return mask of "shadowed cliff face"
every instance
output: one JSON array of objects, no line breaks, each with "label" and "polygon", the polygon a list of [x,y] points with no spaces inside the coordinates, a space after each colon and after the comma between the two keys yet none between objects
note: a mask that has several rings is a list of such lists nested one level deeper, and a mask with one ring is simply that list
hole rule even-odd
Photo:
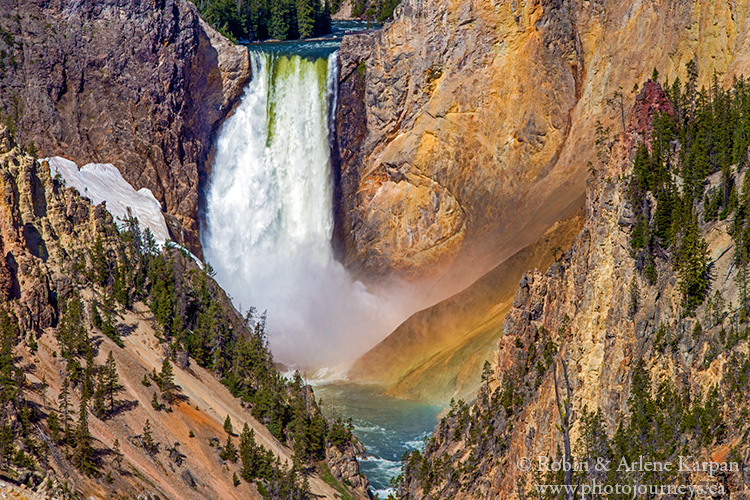
[{"label": "shadowed cliff face", "polygon": [[407,278],[461,269],[448,275],[451,287],[459,288],[533,241],[565,213],[582,203],[589,162],[599,165],[594,147],[596,121],[600,119],[615,133],[622,131],[621,110],[605,105],[620,87],[627,99],[635,83],[643,82],[655,66],[665,69],[660,78],[685,80],[685,63],[695,57],[699,71],[699,85],[707,83],[715,71],[728,81],[733,75],[750,71],[745,2],[697,1],[642,3],[563,1],[524,2],[427,0],[404,0],[393,21],[378,33],[345,38],[340,54],[341,92],[337,138],[341,153],[340,180],[341,198],[335,240],[341,256],[350,268],[371,278],[393,271]]},{"label": "shadowed cliff face", "polygon": [[24,144],[33,140],[43,156],[61,155],[80,164],[91,162],[112,162],[135,188],[150,188],[166,213],[172,237],[200,256],[197,219],[200,179],[206,175],[210,141],[218,125],[241,95],[242,87],[251,73],[246,49],[232,45],[201,20],[194,6],[186,0],[39,1],[7,1],[0,5],[4,70],[0,71],[0,101],[4,117],[17,115],[17,139]]}]

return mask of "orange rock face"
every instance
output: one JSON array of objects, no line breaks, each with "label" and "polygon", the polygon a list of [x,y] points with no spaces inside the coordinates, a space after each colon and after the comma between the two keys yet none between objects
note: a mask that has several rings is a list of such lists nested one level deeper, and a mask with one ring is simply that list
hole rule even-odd
[{"label": "orange rock face", "polygon": [[376,278],[392,272],[407,278],[461,269],[448,275],[458,289],[533,241],[573,206],[582,206],[589,161],[598,165],[594,144],[597,119],[610,128],[612,138],[631,111],[606,104],[620,90],[631,103],[630,90],[646,81],[655,66],[661,72],[660,81],[686,80],[685,63],[696,59],[700,85],[708,84],[715,71],[727,83],[736,74],[750,73],[750,47],[746,22],[748,2],[692,1],[633,4],[613,2],[508,2],[480,0],[404,0],[393,22],[377,33],[346,38],[340,51],[341,89],[337,136],[340,159],[340,202],[335,240],[343,260],[358,273]]}]

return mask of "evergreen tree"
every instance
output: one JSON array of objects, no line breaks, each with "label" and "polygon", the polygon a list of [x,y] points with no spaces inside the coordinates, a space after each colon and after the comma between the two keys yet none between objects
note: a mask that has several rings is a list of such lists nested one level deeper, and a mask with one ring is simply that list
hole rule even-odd
[{"label": "evergreen tree", "polygon": [[226,443],[221,452],[220,455],[222,459],[233,462],[233,463],[237,461],[237,449],[233,443],[231,434],[228,434]]},{"label": "evergreen tree", "polygon": [[97,373],[97,381],[96,388],[93,395],[93,406],[92,404],[93,411],[96,417],[103,420],[106,416],[105,396],[106,392],[105,370],[102,366]]},{"label": "evergreen tree", "polygon": [[268,33],[270,38],[280,40],[287,40],[289,33],[288,15],[287,12],[286,3],[282,0],[272,0],[270,10],[270,17],[268,23]]},{"label": "evergreen tree", "polygon": [[101,286],[105,286],[109,277],[109,271],[107,258],[102,239],[101,237],[97,237],[91,250],[90,256],[92,267],[92,276],[95,283]]},{"label": "evergreen tree", "polygon": [[689,224],[681,241],[677,257],[677,268],[679,276],[679,289],[683,296],[683,306],[689,311],[693,311],[704,299],[709,286],[708,263],[708,254],[707,245],[701,234],[697,221],[693,218]]},{"label": "evergreen tree", "polygon": [[142,444],[145,450],[149,455],[155,455],[158,451],[158,445],[155,441],[153,437],[149,420],[147,419],[144,426],[141,438]]},{"label": "evergreen tree", "polygon": [[58,406],[62,414],[63,422],[64,436],[66,443],[69,443],[71,439],[70,422],[70,406],[71,408],[70,399],[69,383],[67,375],[63,379],[61,391],[58,397],[59,404]]},{"label": "evergreen tree", "polygon": [[16,401],[20,392],[20,388],[17,382],[19,378],[19,373],[20,367],[15,366],[15,347],[19,333],[17,324],[9,312],[4,309],[0,309],[0,409],[9,403]]},{"label": "evergreen tree", "polygon": [[160,411],[162,408],[162,404],[159,403],[158,396],[156,392],[154,392],[151,402],[151,405],[156,411]]},{"label": "evergreen tree", "polygon": [[119,377],[117,371],[116,363],[111,350],[108,355],[107,359],[103,368],[104,374],[104,382],[105,392],[109,405],[109,411],[114,413],[115,407],[115,395],[122,389],[119,383]]},{"label": "evergreen tree", "polygon": [[168,357],[163,360],[162,367],[157,382],[164,398],[171,403],[174,396],[175,385],[174,382],[174,374],[173,369]]},{"label": "evergreen tree", "polygon": [[75,437],[75,450],[73,459],[76,466],[84,473],[92,475],[96,473],[96,469],[94,459],[94,451],[91,442],[91,437],[88,425],[88,401],[85,397],[80,403],[79,418],[76,428]]},{"label": "evergreen tree", "polygon": [[297,16],[297,25],[300,38],[307,38],[313,35],[315,28],[315,3],[318,0],[296,0]]},{"label": "evergreen tree", "polygon": [[230,435],[233,433],[233,428],[231,420],[229,415],[228,414],[224,422],[223,427],[225,432]]}]

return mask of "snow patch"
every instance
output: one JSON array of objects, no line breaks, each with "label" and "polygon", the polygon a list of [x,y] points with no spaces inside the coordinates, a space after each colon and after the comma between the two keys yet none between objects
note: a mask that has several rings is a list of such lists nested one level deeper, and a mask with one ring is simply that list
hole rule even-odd
[{"label": "snow patch", "polygon": [[149,189],[143,188],[137,191],[123,178],[119,170],[112,164],[89,163],[80,168],[76,163],[61,157],[51,157],[39,161],[48,161],[50,168],[50,173],[53,178],[60,174],[67,186],[77,189],[82,196],[89,198],[94,205],[98,205],[105,201],[107,209],[112,215],[117,223],[121,225],[127,215],[127,208],[131,209],[132,213],[138,220],[142,229],[149,228],[153,234],[156,241],[162,244],[171,238],[159,203]]}]

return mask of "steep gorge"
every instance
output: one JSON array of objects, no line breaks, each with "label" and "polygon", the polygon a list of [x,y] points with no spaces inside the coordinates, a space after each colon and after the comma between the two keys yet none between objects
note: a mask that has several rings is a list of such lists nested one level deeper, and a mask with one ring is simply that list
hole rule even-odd
[{"label": "steep gorge", "polygon": [[[291,465],[306,462],[300,447],[279,424],[253,411],[246,394],[242,398],[231,385],[252,383],[230,362],[215,363],[214,356],[240,356],[241,345],[262,330],[264,320],[242,319],[227,295],[184,250],[155,248],[131,226],[117,228],[104,203],[94,206],[74,189],[66,186],[62,177],[53,178],[47,161],[39,162],[16,145],[5,128],[0,125],[0,186],[4,195],[0,201],[0,331],[1,422],[0,478],[15,484],[25,484],[44,495],[59,498],[112,498],[115,493],[134,498],[264,498],[284,481],[279,477],[260,479],[258,470],[242,480],[244,458],[223,455],[227,417],[231,418],[236,439],[245,424],[254,441],[271,458],[253,460],[254,466],[288,471],[299,489],[303,480]],[[326,438],[316,460],[304,468],[304,486],[313,494],[332,499],[343,492],[357,498],[368,498],[368,480],[360,475],[355,455],[362,452],[361,445],[345,433],[332,442],[327,422],[319,430]],[[257,365],[263,376],[272,381],[283,405],[294,404],[299,414],[320,415],[309,385],[289,390],[269,359],[257,363],[268,347],[260,347],[243,366]],[[108,356],[112,357],[119,377],[110,407],[96,409]],[[216,346],[208,363],[194,347],[199,341],[195,336],[207,317],[211,322],[206,345]],[[159,375],[170,358],[174,364],[171,397]],[[89,465],[82,466],[82,420],[92,448]],[[167,265],[148,275],[137,275],[158,261]],[[191,326],[196,309],[205,310],[206,316]],[[155,443],[148,448],[145,435],[148,424]],[[181,343],[169,339],[173,335],[192,335]],[[166,325],[184,325],[184,330],[171,331]]]},{"label": "steep gorge", "polygon": [[562,249],[568,248],[583,224],[583,215],[581,211],[557,223],[536,242],[518,252],[494,268],[464,290],[428,308],[414,314],[385,339],[354,363],[347,373],[357,381],[380,385],[387,389],[386,394],[398,398],[429,402],[446,406],[451,399],[471,399],[480,385],[483,363],[493,357],[502,334],[503,321],[511,305],[520,279],[528,269],[547,269],[562,253]]}]

